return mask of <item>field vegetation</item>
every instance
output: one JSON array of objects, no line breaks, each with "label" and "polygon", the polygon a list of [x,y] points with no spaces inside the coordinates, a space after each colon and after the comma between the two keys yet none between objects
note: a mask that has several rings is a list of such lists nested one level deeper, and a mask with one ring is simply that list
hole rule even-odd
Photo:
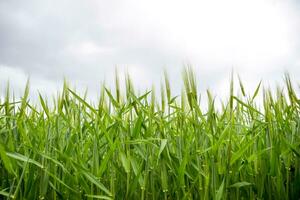
[{"label": "field vegetation", "polygon": [[[216,108],[216,100],[209,90],[200,96],[197,90],[197,81],[192,70],[188,68],[183,73],[184,87],[180,96],[174,96],[170,88],[171,84],[165,76],[159,95],[155,93],[154,89],[139,93],[135,91],[130,77],[126,75],[125,90],[121,89],[117,75],[115,82],[115,89],[111,90],[103,85],[100,92],[99,102],[90,103],[85,95],[81,95],[65,83],[62,92],[52,99],[47,99],[40,94],[38,103],[31,103],[28,83],[23,95],[19,100],[14,98],[8,87],[5,98],[0,103],[0,199],[154,199],[217,199],[299,199],[300,195],[300,101],[288,75],[285,76],[285,85],[274,91],[265,88],[259,83],[252,95],[246,92],[241,81],[231,81],[227,99],[222,102],[220,108]],[[207,108],[202,108],[199,103],[207,97]],[[237,85],[238,91],[233,90]]]}]

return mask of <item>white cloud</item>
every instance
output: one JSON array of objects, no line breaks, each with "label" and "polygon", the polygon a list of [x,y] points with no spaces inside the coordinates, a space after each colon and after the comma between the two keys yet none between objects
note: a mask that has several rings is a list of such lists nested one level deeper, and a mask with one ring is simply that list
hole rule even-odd
[{"label": "white cloud", "polygon": [[143,35],[146,40],[149,36],[159,41],[157,42],[162,44],[162,48],[167,48],[171,51],[178,51],[180,57],[189,59],[198,63],[216,63],[219,65],[229,65],[264,64],[274,62],[280,59],[288,57],[291,50],[291,42],[289,37],[290,27],[287,26],[287,14],[281,9],[280,4],[274,4],[270,1],[261,1],[257,0],[247,1],[230,0],[224,1],[195,1],[191,0],[183,1],[174,1],[154,1],[137,3],[134,1],[130,1],[129,7],[133,6],[130,11],[124,5],[125,14],[129,14],[126,11],[135,13],[139,17],[133,18],[131,13],[128,17],[128,23],[124,23],[126,30],[131,24],[135,24],[134,30],[139,34]]},{"label": "white cloud", "polygon": [[30,76],[26,72],[21,69],[23,68],[17,68],[9,66],[6,66],[0,65],[0,96],[5,96],[6,89],[8,85],[9,85],[11,92],[14,93],[14,94],[17,99],[22,96],[27,81],[29,78],[30,84],[30,92],[31,96],[35,101],[39,92],[44,95],[46,95],[49,97],[52,95],[56,95],[61,83],[57,83],[46,79],[37,75],[34,75]]},{"label": "white cloud", "polygon": [[95,42],[91,41],[81,41],[83,42],[78,42],[74,44],[69,44],[71,45],[67,46],[66,51],[68,53],[75,57],[82,57],[86,59],[93,57],[115,53],[114,52],[115,49],[111,47],[105,47],[97,45]]},{"label": "white cloud", "polygon": [[220,95],[225,90],[224,86],[229,77],[232,69],[244,79],[245,84],[252,88],[261,79],[280,82],[284,71],[288,70],[297,78],[299,74],[300,27],[299,23],[300,19],[299,5],[293,0],[282,1],[264,0],[225,0],[191,0],[137,1],[133,0],[89,1],[45,1],[41,2],[31,0],[23,4],[13,0],[8,2],[0,2],[0,35],[0,63],[7,67],[2,67],[1,82],[8,77],[15,80],[17,87],[22,87],[30,74],[32,89],[44,89],[49,92],[61,86],[63,76],[79,88],[88,88],[93,95],[98,92],[101,81],[105,79],[109,85],[113,85],[115,66],[119,66],[121,74],[127,69],[132,76],[134,83],[140,88],[149,88],[153,84],[159,88],[164,66],[168,72],[176,94],[180,93],[181,79],[181,70],[185,62],[193,65],[197,74],[199,86],[203,93],[208,86]]}]

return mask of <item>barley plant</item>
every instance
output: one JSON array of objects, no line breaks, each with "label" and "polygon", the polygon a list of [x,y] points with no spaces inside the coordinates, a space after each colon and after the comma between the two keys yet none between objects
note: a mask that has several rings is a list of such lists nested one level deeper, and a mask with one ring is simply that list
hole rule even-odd
[{"label": "barley plant", "polygon": [[[173,96],[166,74],[159,94],[155,95],[154,89],[142,93],[136,92],[129,76],[126,77],[123,90],[116,75],[115,89],[111,90],[103,85],[100,89],[99,101],[90,103],[85,95],[81,95],[65,83],[62,91],[54,99],[47,99],[41,95],[36,103],[29,101],[29,84],[25,87],[25,92],[20,99],[15,99],[8,88],[5,96],[0,103],[0,199],[149,199],[179,199],[299,199],[300,195],[300,101],[288,75],[285,76],[285,86],[275,90],[265,89],[259,83],[252,95],[246,92],[240,79],[235,85],[232,78],[228,99],[224,100],[217,109],[215,96],[208,91],[200,96],[197,90],[197,81],[192,70],[188,68],[183,73],[184,87],[180,96]],[[204,96],[207,101],[205,108],[200,106]]]}]

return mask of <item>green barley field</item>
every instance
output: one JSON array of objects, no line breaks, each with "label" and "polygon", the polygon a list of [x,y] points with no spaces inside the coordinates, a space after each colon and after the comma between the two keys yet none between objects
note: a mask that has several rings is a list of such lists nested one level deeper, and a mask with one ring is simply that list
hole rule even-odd
[{"label": "green barley field", "polygon": [[[137,92],[128,75],[124,83],[120,83],[117,75],[113,91],[103,85],[99,90],[99,101],[90,103],[85,95],[81,95],[65,83],[62,91],[53,98],[46,98],[40,95],[38,102],[33,103],[29,98],[29,84],[25,87],[23,96],[18,99],[7,89],[5,98],[0,101],[0,199],[54,199],[145,199],[149,200],[164,199],[176,200],[189,199],[270,199],[300,199],[300,100],[298,95],[299,85],[293,85],[288,75],[284,76],[285,85],[280,86],[277,90],[265,89],[260,83],[252,94],[245,91],[242,80],[228,82],[230,89],[226,99],[221,103],[215,99],[215,95],[208,91],[200,94],[196,85],[201,84],[191,69],[186,69],[183,74],[183,87],[181,95],[175,97],[170,89],[171,85],[166,74],[159,94],[154,89]],[[200,102],[205,101],[208,106],[200,106]]]}]

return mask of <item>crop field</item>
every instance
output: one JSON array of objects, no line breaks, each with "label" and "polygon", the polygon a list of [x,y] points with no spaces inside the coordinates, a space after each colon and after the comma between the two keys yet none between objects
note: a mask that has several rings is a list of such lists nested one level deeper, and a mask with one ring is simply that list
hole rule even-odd
[{"label": "crop field", "polygon": [[[200,95],[196,88],[199,83],[191,69],[186,69],[183,74],[184,87],[180,96],[174,96],[166,74],[159,94],[152,89],[137,93],[129,76],[126,76],[123,90],[117,75],[115,82],[115,89],[111,90],[103,85],[100,89],[99,101],[91,103],[85,95],[81,95],[65,83],[62,91],[53,98],[46,98],[40,95],[37,103],[30,102],[29,84],[25,87],[23,96],[18,99],[7,89],[5,98],[0,101],[0,199],[133,199],[173,199],[177,200],[188,199],[300,199],[300,100],[297,94],[299,87],[293,84],[287,74],[284,79],[285,83],[276,90],[266,89],[259,83],[251,95],[246,91],[241,80],[228,82],[230,86],[227,98],[217,108],[214,94],[208,91]],[[205,108],[199,105],[205,97],[207,104]]]}]

